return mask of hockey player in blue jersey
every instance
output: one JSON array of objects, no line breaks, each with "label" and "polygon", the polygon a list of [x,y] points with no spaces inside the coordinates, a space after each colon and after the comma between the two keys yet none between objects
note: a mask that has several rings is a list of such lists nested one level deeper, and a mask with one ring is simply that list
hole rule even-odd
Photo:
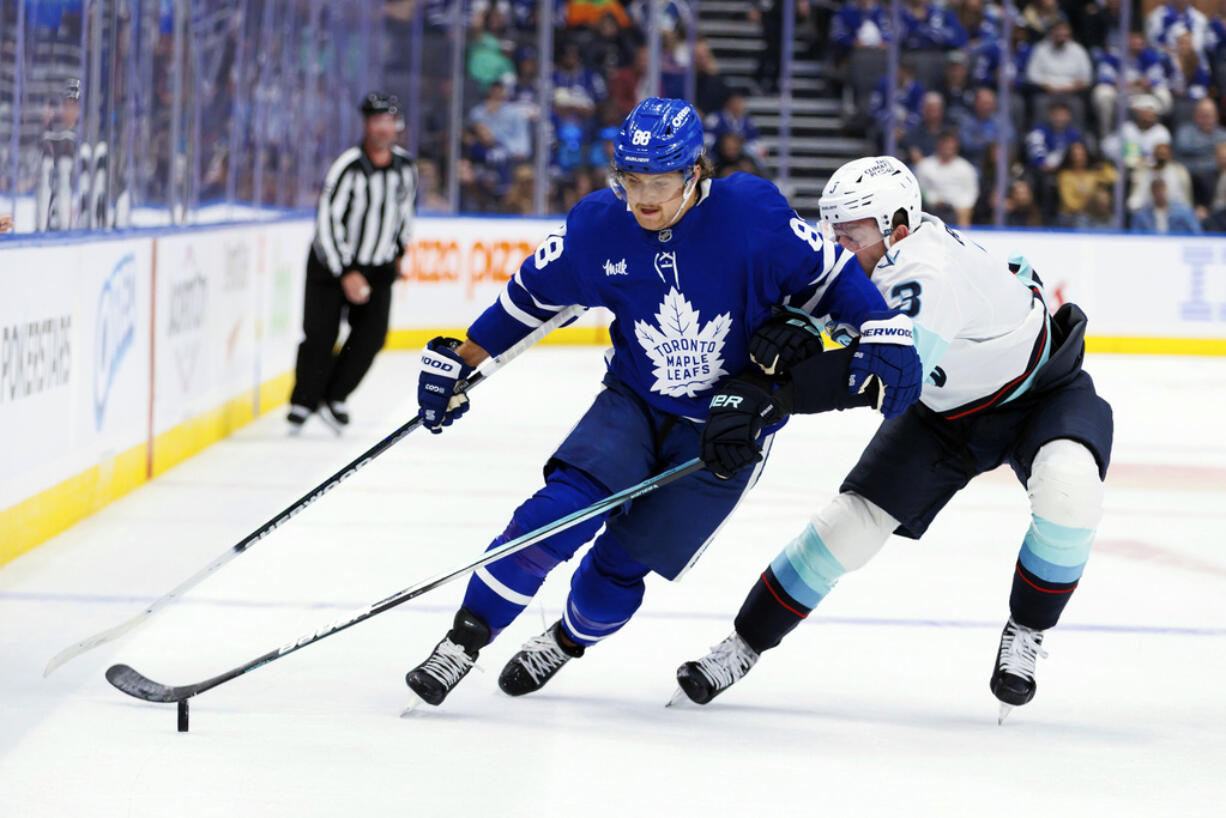
[{"label": "hockey player in blue jersey", "polygon": [[[769,401],[770,384],[729,377],[751,366],[748,349],[752,334],[786,325],[789,315],[772,316],[772,307],[785,303],[857,328],[888,319],[886,303],[854,259],[800,219],[770,182],[742,174],[715,181],[702,154],[703,132],[696,110],[684,101],[650,98],[635,106],[617,135],[611,189],[587,195],[524,263],[497,299],[467,330],[467,340],[435,338],[423,352],[418,395],[424,424],[436,433],[467,411],[467,398],[458,386],[486,356],[499,354],[569,305],[608,307],[614,316],[603,391],[545,465],[545,485],[518,508],[491,548],[700,454],[699,439],[714,388],[724,385]],[[499,687],[512,696],[541,688],[565,663],[623,627],[640,605],[649,571],[676,580],[698,558],[758,475],[771,438],[789,409],[782,397],[759,417],[723,411],[710,437],[727,443],[734,465],[759,464],[736,474],[703,471],[475,572],[449,632],[405,681],[422,700],[437,706],[470,670],[478,655],[527,605],[550,570],[573,555],[605,526],[575,570],[562,619],[523,646],[500,673]],[[921,379],[918,358],[909,344],[865,343],[839,375],[839,389],[852,402],[871,402],[889,417],[917,397]],[[816,334],[800,340],[802,346],[821,348]]]},{"label": "hockey player in blue jersey", "polygon": [[[1056,624],[1080,578],[1102,513],[1103,484],[1113,441],[1112,411],[1082,367],[1086,315],[1072,303],[1049,315],[1039,279],[1021,257],[1005,263],[921,209],[920,187],[913,174],[894,157],[871,157],[844,164],[826,184],[818,207],[843,248],[854,253],[882,294],[913,320],[914,343],[928,374],[919,400],[899,416],[884,421],[834,498],[761,573],[735,619],[733,633],[703,658],[683,664],[677,671],[679,685],[690,699],[703,705],[744,676],[765,650],[773,648],[831,592],[843,574],[865,565],[893,533],[918,540],[947,502],[975,476],[1007,463],[1028,491],[1032,517],[1013,570],[1009,617],[1002,634],[989,688],[1001,703],[1001,720],[1013,706],[1028,703],[1036,692],[1035,671],[1045,632]],[[792,368],[797,389],[825,354],[804,362],[785,355],[778,365]],[[750,346],[756,360],[766,354]]]}]

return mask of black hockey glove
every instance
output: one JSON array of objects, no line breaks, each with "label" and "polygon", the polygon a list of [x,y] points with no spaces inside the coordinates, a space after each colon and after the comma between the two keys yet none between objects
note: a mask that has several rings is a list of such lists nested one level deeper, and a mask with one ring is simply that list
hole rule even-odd
[{"label": "black hockey glove", "polygon": [[790,387],[776,388],[771,382],[757,373],[748,372],[728,380],[711,399],[708,417],[701,436],[701,456],[707,468],[719,479],[729,479],[740,469],[762,460],[760,434],[766,426],[782,422],[791,411]]},{"label": "black hockey glove", "polygon": [[799,363],[823,351],[820,327],[809,314],[793,308],[777,306],[772,308],[772,316],[753,333],[748,346],[751,360],[759,366],[766,375],[782,376]]}]

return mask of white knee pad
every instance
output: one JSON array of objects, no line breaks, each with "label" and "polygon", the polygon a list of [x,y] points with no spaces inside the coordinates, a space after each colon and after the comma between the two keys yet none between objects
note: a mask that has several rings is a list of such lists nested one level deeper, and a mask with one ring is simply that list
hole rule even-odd
[{"label": "white knee pad", "polygon": [[852,491],[840,494],[811,520],[812,525],[829,551],[847,571],[855,570],[866,564],[881,548],[898,525],[897,521],[879,507]]},{"label": "white knee pad", "polygon": [[1073,528],[1096,529],[1102,515],[1103,485],[1094,455],[1083,445],[1070,439],[1057,439],[1044,444],[1035,455],[1027,488],[1032,514],[1053,523]]}]

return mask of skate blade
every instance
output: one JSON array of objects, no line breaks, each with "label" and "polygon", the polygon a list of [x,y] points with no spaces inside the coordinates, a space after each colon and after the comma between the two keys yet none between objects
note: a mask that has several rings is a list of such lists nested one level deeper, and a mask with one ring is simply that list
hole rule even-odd
[{"label": "skate blade", "polygon": [[410,693],[410,699],[407,705],[400,714],[400,718],[411,718],[419,712],[422,706],[426,704],[423,700],[414,693]]},{"label": "skate blade", "polygon": [[1002,725],[1008,715],[1014,708],[1014,706],[1006,703],[1001,702],[998,718],[998,726]]},{"label": "skate blade", "polygon": [[678,704],[683,704],[689,701],[688,697],[684,692],[681,687],[677,687],[675,692],[665,706],[668,707],[672,707]]}]

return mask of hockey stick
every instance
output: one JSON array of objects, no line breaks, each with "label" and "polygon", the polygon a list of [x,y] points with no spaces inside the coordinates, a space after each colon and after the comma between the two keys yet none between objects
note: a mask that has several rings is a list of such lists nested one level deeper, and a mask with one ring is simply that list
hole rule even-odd
[{"label": "hockey stick", "polygon": [[554,534],[611,510],[624,503],[665,486],[699,470],[704,466],[700,459],[695,458],[512,540],[458,568],[423,581],[321,627],[259,657],[214,677],[197,683],[173,687],[157,683],[125,664],[117,664],[107,670],[106,679],[123,693],[151,702],[180,702],[188,699],[397,606],[481,567],[524,549]]},{"label": "hockey stick", "polygon": [[[350,462],[270,520],[237,543],[208,565],[153,602],[140,613],[120,624],[67,647],[50,660],[44,671],[44,678],[68,661],[96,647],[118,639],[144,622],[153,614],[194,587],[256,543],[264,538],[389,449],[421,425],[420,417],[415,417]],[[465,389],[471,389],[539,341],[550,332],[583,312],[585,308],[574,305],[561,311],[506,351],[483,362],[469,378]]]}]

